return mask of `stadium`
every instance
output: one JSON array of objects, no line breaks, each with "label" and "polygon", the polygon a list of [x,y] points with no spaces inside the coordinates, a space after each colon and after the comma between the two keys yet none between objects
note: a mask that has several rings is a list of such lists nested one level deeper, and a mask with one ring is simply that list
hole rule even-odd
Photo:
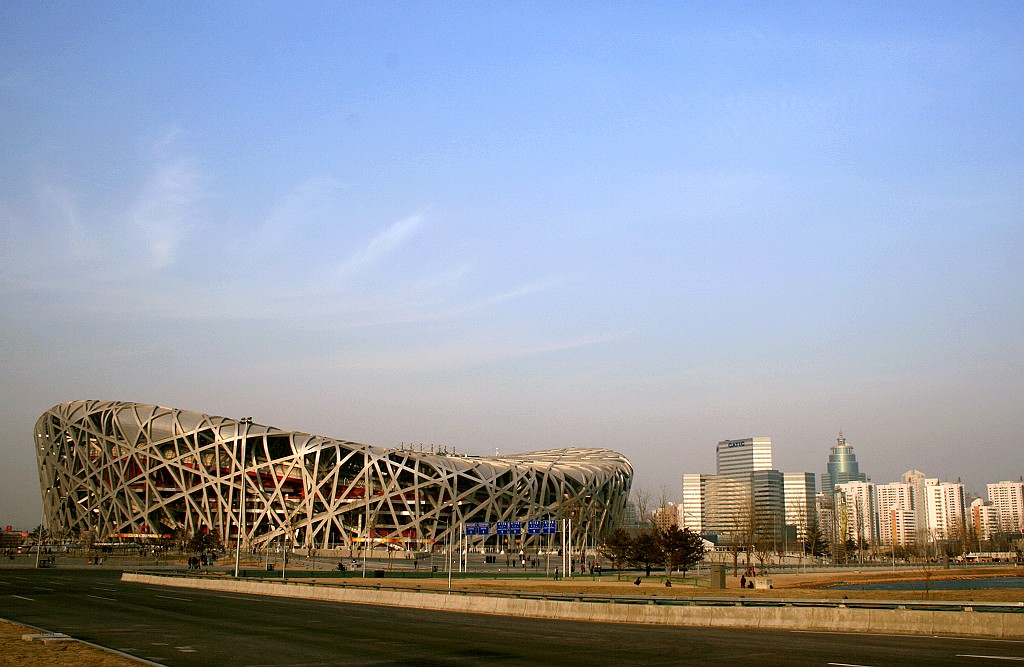
[{"label": "stadium", "polygon": [[146,404],[89,400],[63,403],[48,410],[37,421],[34,434],[46,525],[52,536],[75,540],[153,541],[215,529],[221,537],[255,549],[275,541],[315,549],[388,545],[392,549],[427,550],[446,540],[467,535],[472,549],[538,548],[551,543],[553,522],[571,519],[573,545],[592,544],[621,520],[630,492],[633,468],[623,455],[604,449],[566,448],[487,458],[404,446],[393,448],[368,445],[255,424],[250,418],[234,419]]}]

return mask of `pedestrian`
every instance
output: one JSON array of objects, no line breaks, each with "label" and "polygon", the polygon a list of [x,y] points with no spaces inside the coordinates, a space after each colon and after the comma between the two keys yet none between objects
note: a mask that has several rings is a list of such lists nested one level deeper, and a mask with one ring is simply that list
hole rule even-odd
[{"label": "pedestrian", "polygon": [[742,588],[746,588],[746,576],[742,574],[740,581],[740,587]]},{"label": "pedestrian", "polygon": [[636,586],[640,586],[641,584],[641,579],[642,578],[638,577],[634,580],[633,584]]},{"label": "pedestrian", "polygon": [[666,578],[665,582],[664,583],[665,587],[672,587],[672,583],[670,579]]}]

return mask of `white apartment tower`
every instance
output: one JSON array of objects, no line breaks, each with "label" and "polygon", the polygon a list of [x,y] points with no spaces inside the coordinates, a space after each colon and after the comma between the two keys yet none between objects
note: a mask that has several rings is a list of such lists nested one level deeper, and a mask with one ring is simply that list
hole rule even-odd
[{"label": "white apartment tower", "polygon": [[916,535],[907,532],[912,525],[915,529],[917,524],[913,501],[913,487],[908,483],[893,482],[889,484],[877,485],[876,490],[879,521],[879,536],[881,544],[890,545],[907,545],[916,541]]},{"label": "white apartment tower", "polygon": [[964,489],[962,483],[940,482],[934,479],[927,479],[926,484],[927,519],[931,540],[962,540],[967,529],[966,515],[965,511],[966,507]]},{"label": "white apartment tower", "polygon": [[1001,532],[1001,522],[999,510],[994,506],[990,504],[986,504],[984,500],[980,498],[976,498],[970,505],[971,522],[976,536],[979,542],[985,542],[991,540],[997,533]]},{"label": "white apartment tower", "polygon": [[927,521],[927,505],[925,489],[926,485],[926,478],[923,472],[916,470],[908,470],[902,476],[902,482],[911,486],[911,507],[915,514],[916,524],[918,532],[917,542],[925,542],[930,534]]},{"label": "white apartment tower", "polygon": [[1004,532],[1014,532],[1019,533],[1024,532],[1024,482],[1005,481],[987,485],[989,500],[999,513],[1000,521],[1000,530]]},{"label": "white apartment tower", "polygon": [[888,518],[888,531],[895,543],[889,546],[910,546],[917,543],[917,536],[919,532],[916,521],[916,512],[910,511],[890,510]]},{"label": "white apartment tower", "polygon": [[845,517],[836,517],[845,522],[846,536],[856,542],[871,545],[877,544],[878,538],[877,515],[877,500],[874,483],[859,481],[852,481],[839,484],[835,487],[837,492],[842,492],[845,503]]}]

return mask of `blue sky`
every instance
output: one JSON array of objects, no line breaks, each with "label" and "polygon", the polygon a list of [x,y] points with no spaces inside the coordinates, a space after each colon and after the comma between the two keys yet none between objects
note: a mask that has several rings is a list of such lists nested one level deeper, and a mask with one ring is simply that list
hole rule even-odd
[{"label": "blue sky", "polygon": [[1024,12],[1016,2],[765,6],[721,3],[430,3],[258,4],[6,3],[0,10],[0,360],[5,379],[0,388],[0,521],[33,526],[39,503],[30,429],[38,415],[57,402],[87,397],[152,402],[375,444],[433,443],[481,454],[570,446],[609,446],[632,459],[640,486],[675,498],[682,472],[714,472],[714,443],[723,438],[771,435],[778,468],[821,472],[840,427],[874,481],[887,483],[911,467],[984,493],[984,484],[1023,475],[1024,205]]}]

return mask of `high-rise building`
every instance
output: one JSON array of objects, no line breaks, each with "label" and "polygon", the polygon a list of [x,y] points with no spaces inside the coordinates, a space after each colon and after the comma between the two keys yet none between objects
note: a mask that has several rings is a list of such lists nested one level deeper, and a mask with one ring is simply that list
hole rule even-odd
[{"label": "high-rise building", "polygon": [[911,507],[914,511],[917,531],[917,542],[923,543],[929,541],[930,532],[928,524],[927,504],[925,488],[927,487],[925,474],[917,470],[909,470],[902,474],[902,483],[910,485],[911,495]]},{"label": "high-rise building", "polygon": [[836,505],[834,495],[830,493],[818,493],[815,497],[815,501],[819,524],[822,532],[822,535],[829,544],[836,544],[838,540],[838,536],[839,522],[836,517],[835,507]]},{"label": "high-rise building", "polygon": [[845,535],[859,544],[876,545],[878,540],[877,513],[877,498],[874,484],[862,481],[850,481],[836,485],[836,495],[842,495],[845,507],[845,516],[839,517],[845,526]]},{"label": "high-rise building", "polygon": [[971,522],[975,535],[979,542],[985,542],[993,539],[994,536],[1001,531],[1001,520],[999,510],[994,506],[990,504],[986,504],[982,498],[977,498],[971,502],[970,508]]},{"label": "high-rise building", "polygon": [[[912,542],[915,536],[907,535],[899,535],[893,532],[898,520],[892,515],[896,513],[900,514],[909,513],[913,518],[912,522],[916,527],[916,514],[913,508],[912,486],[907,483],[894,482],[889,484],[877,485],[876,489],[879,521],[879,533],[880,543],[888,545],[897,544],[904,545]],[[898,518],[899,526],[903,526],[905,532],[908,522],[906,517]]]},{"label": "high-rise building", "polygon": [[755,527],[758,540],[771,542],[773,546],[772,550],[777,552],[784,544],[783,532],[785,515],[784,490],[784,474],[776,470],[756,470],[751,475]]},{"label": "high-rise building", "polygon": [[705,492],[704,509],[704,531],[718,544],[741,544],[753,535],[755,526],[752,480],[752,475],[748,474],[745,478],[725,475],[702,475]]},{"label": "high-rise building", "polygon": [[912,511],[905,511],[893,509],[888,512],[888,517],[881,517],[880,523],[885,522],[889,524],[888,531],[894,541],[890,546],[909,546],[917,543],[918,530],[916,520],[916,513]]},{"label": "high-rise building", "polygon": [[668,503],[666,506],[657,508],[652,512],[652,520],[655,527],[659,530],[664,531],[668,529],[672,526],[678,526],[678,514],[676,506],[672,503]]},{"label": "high-rise building", "polygon": [[772,469],[772,445],[770,437],[753,437],[737,440],[723,440],[718,443],[716,449],[716,474],[740,478],[745,478],[755,471]]},{"label": "high-rise building", "polygon": [[807,539],[808,529],[817,525],[816,490],[815,474],[807,472],[783,472],[784,486],[785,518],[785,525],[795,527],[797,540],[803,541]]},{"label": "high-rise building", "polygon": [[[772,550],[786,547],[785,531],[787,484],[785,475],[772,467],[772,443],[768,436],[719,441],[716,448],[716,475],[683,474],[683,501],[676,509],[679,525],[700,531],[718,544],[771,544]],[[805,533],[809,521],[808,516],[816,516],[814,500],[814,475],[810,473],[794,473],[804,486],[797,492],[796,477],[791,480],[794,494],[803,493],[800,527]],[[794,499],[794,506],[801,502]]]},{"label": "high-rise building", "polygon": [[1005,481],[987,485],[989,501],[999,512],[1001,531],[1019,533],[1024,532],[1024,482]]},{"label": "high-rise building", "polygon": [[682,501],[677,507],[679,515],[678,524],[682,527],[687,527],[696,532],[700,532],[704,530],[705,519],[704,515],[705,507],[705,475],[697,474],[683,474]]},{"label": "high-rise building", "polygon": [[931,541],[962,541],[966,536],[967,525],[966,521],[964,489],[962,483],[940,482],[934,479],[927,479],[926,484],[927,518]]},{"label": "high-rise building", "polygon": [[835,446],[831,447],[826,472],[822,479],[822,492],[832,493],[837,485],[853,481],[866,482],[867,478],[865,473],[861,473],[852,446],[848,444],[841,431]]}]

